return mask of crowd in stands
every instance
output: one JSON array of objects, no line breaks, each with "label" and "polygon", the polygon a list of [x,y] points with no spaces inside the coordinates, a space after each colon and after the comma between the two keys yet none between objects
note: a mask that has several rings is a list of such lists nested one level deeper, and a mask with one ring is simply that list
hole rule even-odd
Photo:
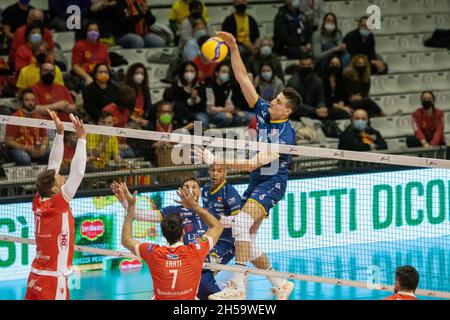
[{"label": "crowd in stands", "polygon": [[[202,0],[174,0],[167,21],[157,21],[147,0],[48,0],[49,11],[45,13],[33,7],[31,0],[21,0],[2,11],[1,33],[0,37],[2,54],[9,57],[6,66],[21,104],[14,116],[50,119],[46,110],[56,110],[63,121],[69,121],[69,113],[78,113],[89,123],[107,126],[169,132],[181,128],[192,131],[196,120],[201,121],[204,129],[214,127],[255,126],[255,116],[235,80],[229,62],[213,63],[203,56],[200,49],[203,43],[214,34],[210,25],[207,8]],[[381,134],[370,126],[370,118],[392,114],[391,110],[383,110],[370,96],[371,76],[389,73],[388,66],[376,51],[375,38],[367,24],[367,17],[361,17],[351,32],[344,34],[339,30],[336,14],[324,11],[323,0],[286,0],[274,15],[274,38],[261,37],[257,19],[246,12],[248,0],[233,0],[234,13],[224,18],[221,29],[232,33],[236,38],[250,77],[261,96],[270,101],[287,86],[297,90],[303,98],[301,106],[291,119],[298,122],[304,117],[321,120],[325,128],[331,129],[336,120],[351,119],[349,127],[340,135],[329,133],[331,137],[339,138],[339,148],[360,151],[380,150],[388,148]],[[176,66],[166,80],[172,84],[164,90],[164,100],[151,102],[149,73],[143,63],[130,64],[121,80],[113,77],[110,48],[113,44],[128,49],[177,46]],[[110,160],[119,166],[124,159],[143,156],[153,161],[154,152],[130,139],[91,135],[88,140],[89,168],[95,170],[108,168]],[[412,116],[415,124],[416,135],[408,138],[408,147],[427,147],[445,144],[443,112],[436,107],[433,92],[425,91],[421,97],[422,104]],[[20,165],[43,161],[48,154],[49,138],[44,130],[7,126],[5,142],[10,159]],[[53,38],[55,32],[67,31],[67,7],[74,4],[81,8],[82,30],[77,30],[70,63],[66,65]],[[298,60],[298,64],[282,69],[281,56]],[[65,154],[68,159],[74,148],[73,140],[67,137]],[[82,98],[82,103],[76,104],[77,96]],[[154,149],[160,148],[162,144],[154,143]],[[7,97],[5,89],[0,94]]]}]

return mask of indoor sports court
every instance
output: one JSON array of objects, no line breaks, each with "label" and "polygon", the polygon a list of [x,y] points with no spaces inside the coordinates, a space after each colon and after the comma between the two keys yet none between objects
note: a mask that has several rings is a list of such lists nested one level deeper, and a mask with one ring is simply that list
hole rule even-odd
[{"label": "indoor sports court", "polygon": [[[53,291],[43,298],[77,300],[149,300],[160,297],[145,254],[168,249],[165,262],[181,259],[174,250],[179,246],[200,250],[203,241],[208,241],[208,253],[190,285],[211,300],[224,292],[229,301],[243,292],[244,300],[370,300],[395,299],[443,300],[450,298],[450,64],[450,0],[314,0],[172,0],[92,0],[81,11],[80,26],[70,29],[66,23],[78,24],[64,12],[69,1],[37,0],[9,0],[1,2],[0,65],[0,300],[40,299],[40,292]],[[179,220],[177,241],[169,242],[167,220],[176,215]],[[224,231],[213,240],[206,213],[218,220]],[[181,286],[177,281],[178,269],[171,269],[167,292]],[[53,283],[51,291],[35,278]],[[187,200],[180,196],[180,189],[187,190]],[[118,181],[126,189],[115,189]]]}]

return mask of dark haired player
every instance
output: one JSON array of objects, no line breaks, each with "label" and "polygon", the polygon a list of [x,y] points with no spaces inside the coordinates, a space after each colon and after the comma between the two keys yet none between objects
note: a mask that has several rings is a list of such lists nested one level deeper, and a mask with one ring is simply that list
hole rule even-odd
[{"label": "dark haired player", "polygon": [[382,300],[417,300],[419,299],[415,296],[415,292],[418,286],[419,280],[419,275],[417,271],[414,267],[406,265],[407,266],[401,266],[396,269],[395,280],[394,295],[385,298]]},{"label": "dark haired player", "polygon": [[54,111],[48,111],[55,124],[57,131],[50,154],[48,168],[39,174],[36,183],[37,193],[32,204],[35,220],[36,256],[32,264],[25,297],[26,300],[65,300],[70,298],[67,282],[67,278],[71,271],[74,246],[74,219],[71,211],[70,204],[83,178],[86,164],[86,132],[83,121],[72,115],[70,117],[75,129],[78,140],[76,149],[70,169],[70,173],[67,179],[59,174],[61,163],[63,159],[64,145],[64,126]]}]

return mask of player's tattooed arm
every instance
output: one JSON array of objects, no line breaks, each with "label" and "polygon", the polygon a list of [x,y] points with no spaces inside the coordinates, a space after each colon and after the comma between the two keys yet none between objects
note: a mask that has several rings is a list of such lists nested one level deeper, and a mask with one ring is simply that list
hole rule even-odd
[{"label": "player's tattooed arm", "polygon": [[[161,214],[159,210],[146,210],[139,208],[135,208],[134,219],[138,221],[151,222],[157,223],[161,222]],[[127,198],[124,192],[129,193],[128,189],[124,191],[119,182],[114,181],[111,185],[111,189],[118,200],[126,211],[128,210],[128,205]]]},{"label": "player's tattooed arm", "polygon": [[[136,190],[132,196],[129,192],[124,192],[128,205],[127,214],[125,218],[122,230],[121,244],[126,248],[133,254],[138,256],[140,255],[136,252],[136,248],[140,243],[132,237],[133,231],[133,223],[135,211],[137,191]],[[121,183],[122,189],[128,190],[125,183]]]}]

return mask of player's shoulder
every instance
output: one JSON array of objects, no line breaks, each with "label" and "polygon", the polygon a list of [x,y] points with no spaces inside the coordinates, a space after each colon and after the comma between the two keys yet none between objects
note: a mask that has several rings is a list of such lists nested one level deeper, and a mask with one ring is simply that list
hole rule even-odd
[{"label": "player's shoulder", "polygon": [[211,188],[211,184],[212,183],[208,182],[204,184],[202,188],[202,194],[208,194]]}]

